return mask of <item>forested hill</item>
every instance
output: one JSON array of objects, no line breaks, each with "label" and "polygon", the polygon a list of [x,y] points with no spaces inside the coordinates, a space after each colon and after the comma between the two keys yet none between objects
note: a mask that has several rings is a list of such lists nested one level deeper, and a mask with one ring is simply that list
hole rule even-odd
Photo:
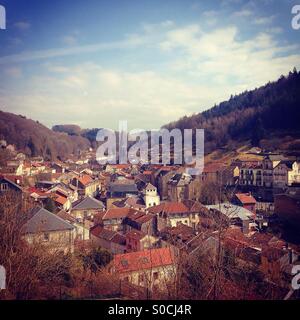
[{"label": "forested hill", "polygon": [[233,96],[227,101],[225,101],[204,112],[196,114],[192,116],[186,116],[165,126],[167,128],[198,128],[205,129],[205,135],[206,151],[209,152],[224,146],[234,147],[239,144],[249,139],[253,146],[258,146],[271,139],[279,138],[286,141],[300,138],[300,73],[295,69],[286,76],[281,76],[278,81],[266,84],[266,85],[251,91],[246,91],[239,95]]},{"label": "forested hill", "polygon": [[45,157],[45,159],[57,159],[55,158],[65,159],[72,154],[78,154],[79,150],[85,150],[89,148],[90,144],[89,140],[81,136],[69,135],[67,133],[59,132],[55,132],[51,130],[37,121],[32,120],[20,115],[0,111],[0,140],[3,139],[7,141],[7,143],[15,145],[18,150],[23,152],[30,156],[36,156],[41,155]]}]

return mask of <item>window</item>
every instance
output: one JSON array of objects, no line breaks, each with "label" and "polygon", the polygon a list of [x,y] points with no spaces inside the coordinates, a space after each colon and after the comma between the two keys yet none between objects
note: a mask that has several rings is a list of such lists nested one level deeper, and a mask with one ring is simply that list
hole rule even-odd
[{"label": "window", "polygon": [[159,276],[159,273],[158,272],[154,272],[153,275],[154,280],[158,280]]},{"label": "window", "polygon": [[49,241],[50,237],[49,238],[49,233],[44,233],[43,237],[44,241]]},{"label": "window", "polygon": [[139,283],[140,284],[144,282],[144,274],[139,274],[139,275],[138,279]]},{"label": "window", "polygon": [[8,183],[2,183],[0,186],[0,190],[3,191],[7,191],[8,189]]}]

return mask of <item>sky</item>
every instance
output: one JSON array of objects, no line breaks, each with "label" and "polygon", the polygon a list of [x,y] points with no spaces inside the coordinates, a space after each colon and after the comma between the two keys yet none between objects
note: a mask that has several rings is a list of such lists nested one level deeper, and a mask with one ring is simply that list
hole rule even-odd
[{"label": "sky", "polygon": [[118,128],[119,120],[128,120],[128,128],[155,129],[181,117],[206,110],[231,96],[275,80],[295,67],[300,70],[300,30],[293,30],[291,23],[292,18],[291,9],[298,1],[286,0],[209,0],[104,0],[0,0],[0,4],[6,8],[6,30],[0,30],[0,110],[24,115],[50,127],[57,124],[77,124],[84,128]]}]

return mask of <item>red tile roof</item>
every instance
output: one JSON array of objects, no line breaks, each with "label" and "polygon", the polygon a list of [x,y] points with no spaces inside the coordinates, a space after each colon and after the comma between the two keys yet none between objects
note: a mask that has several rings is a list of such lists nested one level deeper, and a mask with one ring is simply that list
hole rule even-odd
[{"label": "red tile roof", "polygon": [[58,195],[57,196],[54,200],[56,202],[62,205],[64,205],[67,201],[68,199],[65,197]]},{"label": "red tile roof", "polygon": [[171,248],[159,248],[157,249],[153,249],[142,251],[123,254],[118,254],[114,256],[113,265],[117,273],[122,273],[145,270],[160,267],[162,267],[174,264],[174,257],[170,249]]},{"label": "red tile roof", "polygon": [[255,198],[250,194],[248,193],[238,193],[234,195],[239,199],[239,201],[243,204],[255,204],[256,202]]},{"label": "red tile roof", "polygon": [[79,177],[78,180],[81,184],[85,186],[92,182],[94,180],[88,175],[83,175]]},{"label": "red tile roof", "polygon": [[164,213],[168,214],[181,213],[185,213],[189,212],[189,210],[183,203],[179,202],[166,202],[159,205],[151,207],[147,210],[150,210],[148,211],[155,214],[163,212]]}]

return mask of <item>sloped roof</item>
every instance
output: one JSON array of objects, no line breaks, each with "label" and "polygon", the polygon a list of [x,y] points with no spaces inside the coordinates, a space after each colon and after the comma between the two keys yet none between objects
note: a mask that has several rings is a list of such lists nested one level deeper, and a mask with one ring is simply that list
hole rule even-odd
[{"label": "sloped roof", "polygon": [[110,230],[106,229],[99,225],[95,226],[90,229],[91,234],[97,237],[111,242],[120,244],[121,245],[125,245],[126,243],[126,238],[121,234],[115,231]]},{"label": "sloped roof", "polygon": [[100,201],[94,198],[88,196],[82,200],[80,200],[76,201],[73,205],[72,210],[76,210],[93,209],[101,209],[105,208],[104,204]]},{"label": "sloped roof", "polygon": [[243,204],[255,204],[256,202],[255,198],[250,194],[242,193],[238,193],[234,195],[239,199],[239,201]]},{"label": "sloped roof", "polygon": [[63,210],[62,210],[58,212],[57,215],[59,217],[63,219],[64,220],[68,221],[70,223],[76,223],[76,221],[75,217],[74,217],[70,214]]},{"label": "sloped roof", "polygon": [[147,190],[151,189],[155,189],[157,188],[150,183],[148,183],[145,188]]},{"label": "sloped roof", "polygon": [[158,267],[162,267],[174,264],[174,257],[172,253],[170,248],[159,248],[157,249],[153,249],[142,251],[123,254],[118,254],[114,256],[113,263],[116,272],[123,273],[149,269]]},{"label": "sloped roof", "polygon": [[239,218],[242,220],[248,220],[253,217],[253,213],[249,210],[240,206],[237,206],[230,203],[220,203],[222,204],[212,205],[207,205],[206,208],[211,209],[218,211],[225,215],[230,219]]},{"label": "sloped roof", "polygon": [[130,213],[131,212],[135,211],[136,210],[126,207],[122,208],[111,208],[107,210],[102,219],[104,220],[109,219],[116,219],[123,218],[127,217]]},{"label": "sloped roof", "polygon": [[185,213],[189,212],[189,210],[183,203],[179,202],[165,202],[161,204],[156,206],[154,206],[149,208],[148,211],[155,214],[163,212],[163,213],[170,214],[181,213]]},{"label": "sloped roof", "polygon": [[23,191],[22,187],[21,187],[17,184],[11,180],[7,177],[0,175],[0,179],[2,179],[6,182],[10,184],[16,188],[17,189],[21,191]]},{"label": "sloped roof", "polygon": [[92,182],[94,180],[88,175],[84,175],[80,176],[76,178],[81,184],[85,186]]},{"label": "sloped roof", "polygon": [[134,192],[138,192],[138,191],[137,187],[135,183],[111,183],[109,186],[109,191],[112,192],[122,192],[124,193],[129,192],[127,193]]},{"label": "sloped roof", "polygon": [[23,227],[22,232],[25,234],[29,234],[43,232],[70,230],[75,229],[72,225],[56,215],[43,208],[35,207],[31,212],[32,217],[27,221]]},{"label": "sloped roof", "polygon": [[59,204],[64,205],[67,201],[68,199],[65,197],[58,195],[57,195],[54,200],[56,202]]}]

